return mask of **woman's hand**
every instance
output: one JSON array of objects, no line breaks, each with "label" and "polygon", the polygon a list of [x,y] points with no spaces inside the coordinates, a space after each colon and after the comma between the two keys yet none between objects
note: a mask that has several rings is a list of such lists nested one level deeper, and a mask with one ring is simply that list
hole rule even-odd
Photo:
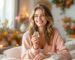
[{"label": "woman's hand", "polygon": [[37,54],[33,60],[43,60],[45,57],[46,56],[42,53],[38,53],[40,54]]},{"label": "woman's hand", "polygon": [[33,46],[34,49],[39,49],[39,38],[38,33],[34,32],[33,36],[32,34],[32,39],[31,39]]}]

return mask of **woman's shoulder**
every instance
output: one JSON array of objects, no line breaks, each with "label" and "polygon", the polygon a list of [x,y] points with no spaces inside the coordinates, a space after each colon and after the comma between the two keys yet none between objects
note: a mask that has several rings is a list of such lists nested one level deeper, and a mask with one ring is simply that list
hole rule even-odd
[{"label": "woman's shoulder", "polygon": [[60,34],[61,35],[58,29],[56,28],[54,28],[54,34],[56,35]]},{"label": "woman's shoulder", "polygon": [[59,32],[59,31],[55,26],[54,28],[54,32]]},{"label": "woman's shoulder", "polygon": [[27,31],[22,35],[25,36],[29,36],[31,34],[29,33],[31,32]]},{"label": "woman's shoulder", "polygon": [[60,29],[55,28],[54,35],[55,38],[59,37],[64,40],[64,39],[59,30]]}]

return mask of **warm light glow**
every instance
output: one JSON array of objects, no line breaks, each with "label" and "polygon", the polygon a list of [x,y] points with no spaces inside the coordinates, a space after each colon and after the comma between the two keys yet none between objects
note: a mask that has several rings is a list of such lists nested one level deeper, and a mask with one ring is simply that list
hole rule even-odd
[{"label": "warm light glow", "polygon": [[23,6],[20,12],[20,15],[23,17],[28,17],[29,15],[27,10],[25,6]]},{"label": "warm light glow", "polygon": [[3,45],[0,45],[0,48],[3,48]]},{"label": "warm light glow", "polygon": [[29,17],[29,15],[26,11],[26,16]]},{"label": "warm light glow", "polygon": [[16,46],[19,46],[19,44],[16,44]]}]

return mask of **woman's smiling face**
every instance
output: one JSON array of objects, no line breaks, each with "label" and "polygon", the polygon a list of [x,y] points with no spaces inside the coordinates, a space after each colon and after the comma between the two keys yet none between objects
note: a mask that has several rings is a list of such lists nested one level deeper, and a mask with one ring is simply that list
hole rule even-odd
[{"label": "woman's smiling face", "polygon": [[34,18],[35,24],[39,27],[45,27],[45,26],[47,22],[44,10],[42,9],[38,9],[35,11]]}]

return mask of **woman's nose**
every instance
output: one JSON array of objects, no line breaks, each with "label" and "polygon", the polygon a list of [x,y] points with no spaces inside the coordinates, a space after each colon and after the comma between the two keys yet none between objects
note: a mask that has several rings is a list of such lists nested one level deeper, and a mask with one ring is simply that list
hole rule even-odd
[{"label": "woman's nose", "polygon": [[38,20],[41,20],[41,16],[38,16]]}]

